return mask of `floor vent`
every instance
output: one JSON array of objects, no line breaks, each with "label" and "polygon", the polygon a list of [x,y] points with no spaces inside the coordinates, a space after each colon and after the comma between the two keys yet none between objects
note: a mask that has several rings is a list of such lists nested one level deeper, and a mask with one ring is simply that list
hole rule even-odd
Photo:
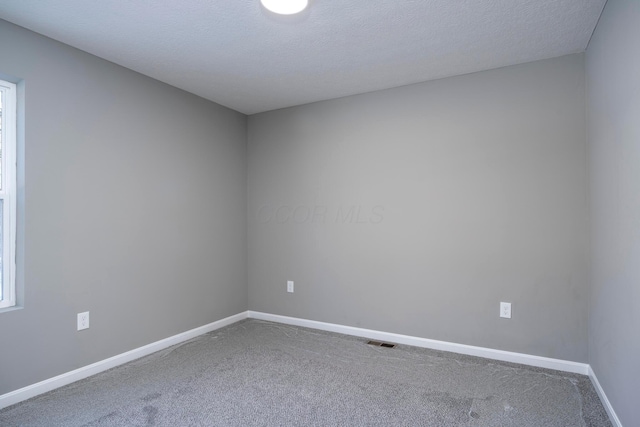
[{"label": "floor vent", "polygon": [[393,348],[397,345],[395,344],[388,343],[386,342],[382,342],[371,340],[367,342],[367,344],[375,346],[383,347],[388,348]]}]

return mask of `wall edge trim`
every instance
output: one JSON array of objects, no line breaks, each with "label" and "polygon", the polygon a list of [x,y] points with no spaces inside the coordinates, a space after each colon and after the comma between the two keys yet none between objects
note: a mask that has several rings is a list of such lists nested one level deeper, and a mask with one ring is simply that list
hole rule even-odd
[{"label": "wall edge trim", "polygon": [[2,409],[47,392],[83,379],[134,360],[183,342],[209,332],[219,329],[247,318],[249,313],[245,311],[169,337],[85,366],[10,392],[0,395],[0,409]]},{"label": "wall edge trim", "polygon": [[589,364],[570,361],[488,348],[455,343],[373,330],[298,318],[253,311],[248,311],[249,318],[293,325],[379,340],[425,348],[462,354],[550,369],[585,375],[589,375]]},{"label": "wall edge trim", "polygon": [[623,427],[617,415],[598,380],[596,375],[591,366],[589,366],[589,377],[607,413],[612,424],[616,427]]}]

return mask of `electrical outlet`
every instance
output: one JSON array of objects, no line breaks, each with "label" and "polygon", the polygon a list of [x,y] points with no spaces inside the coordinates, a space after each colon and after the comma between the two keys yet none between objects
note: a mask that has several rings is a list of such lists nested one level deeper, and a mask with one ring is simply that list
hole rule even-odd
[{"label": "electrical outlet", "polygon": [[503,318],[511,318],[511,303],[505,302],[501,302],[500,305],[500,317]]},{"label": "electrical outlet", "polygon": [[78,331],[86,329],[90,328],[89,327],[89,312],[87,311],[88,312],[78,313],[77,316],[77,329]]},{"label": "electrical outlet", "polygon": [[292,281],[287,281],[287,292],[289,293],[293,293],[294,291],[294,282]]}]

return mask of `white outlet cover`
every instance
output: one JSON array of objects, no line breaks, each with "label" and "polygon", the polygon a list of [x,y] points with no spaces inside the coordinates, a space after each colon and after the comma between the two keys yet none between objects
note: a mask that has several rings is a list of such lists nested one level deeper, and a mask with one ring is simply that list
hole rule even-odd
[{"label": "white outlet cover", "polygon": [[287,281],[287,292],[292,293],[294,292],[294,282],[292,281]]},{"label": "white outlet cover", "polygon": [[77,329],[78,331],[86,329],[90,328],[89,327],[89,312],[84,312],[82,313],[78,313],[77,316]]},{"label": "white outlet cover", "polygon": [[501,302],[500,305],[500,317],[503,318],[511,318],[511,303],[507,302]]}]

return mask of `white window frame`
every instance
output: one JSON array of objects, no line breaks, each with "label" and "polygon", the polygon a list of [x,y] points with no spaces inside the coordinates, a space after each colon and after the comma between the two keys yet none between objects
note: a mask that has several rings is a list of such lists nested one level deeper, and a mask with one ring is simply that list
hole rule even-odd
[{"label": "white window frame", "polygon": [[2,220],[2,272],[2,299],[0,299],[0,309],[15,306],[16,302],[16,280],[15,276],[16,270],[16,195],[17,191],[16,178],[17,124],[17,94],[16,85],[0,79],[0,90],[2,94],[2,173],[2,187],[0,191],[0,198],[3,207]]}]

